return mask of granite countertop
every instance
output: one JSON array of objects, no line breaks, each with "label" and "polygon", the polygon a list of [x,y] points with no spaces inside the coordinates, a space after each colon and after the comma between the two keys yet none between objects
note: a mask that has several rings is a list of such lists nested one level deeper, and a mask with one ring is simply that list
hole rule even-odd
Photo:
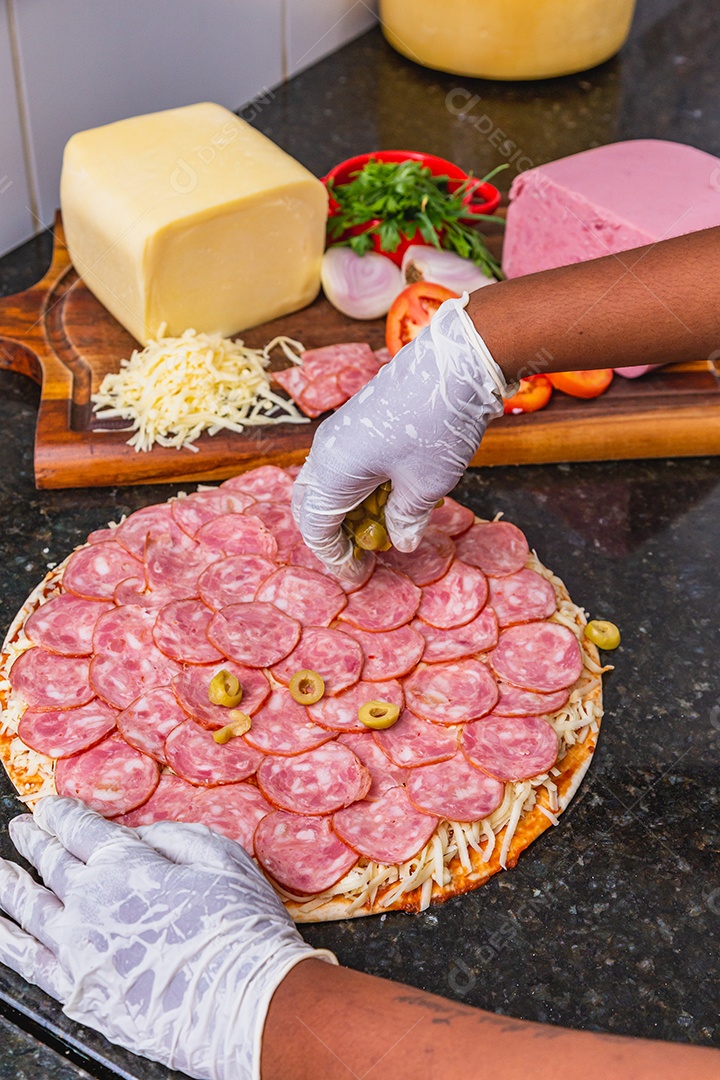
[{"label": "granite countertop", "polygon": [[[720,459],[681,459],[474,470],[466,474],[456,495],[484,517],[500,511],[523,528],[542,559],[563,577],[573,598],[593,615],[618,622],[624,637],[605,687],[606,716],[593,766],[566,815],[525,853],[514,871],[499,875],[475,893],[411,918],[400,914],[302,928],[311,944],[333,948],[345,964],[509,1015],[624,1034],[720,1046],[717,1012],[720,921],[720,800],[717,783],[720,754],[720,673],[717,662],[717,614],[720,604],[717,546],[720,529]],[[428,72],[394,54],[375,30],[244,111],[244,115],[318,174],[352,153],[400,145],[433,151],[481,174],[503,160],[498,148],[505,138],[514,144],[511,167],[499,179],[506,188],[519,168],[613,140],[635,137],[671,138],[720,154],[720,71],[715,60],[720,42],[720,10],[697,0],[642,0],[630,43],[618,58],[579,76],[531,84],[494,84]],[[170,486],[37,492],[32,481],[32,444],[38,389],[22,377],[2,372],[3,469],[0,477],[2,622],[6,626],[36,582],[95,527],[179,490]],[[133,1058],[64,1018],[56,1004],[0,967],[0,1076],[167,1078],[168,1070]],[[40,277],[49,260],[50,239],[45,234],[0,261],[0,295],[19,291]],[[20,810],[4,775],[0,781],[2,822]],[[11,854],[2,830],[0,854]]]}]

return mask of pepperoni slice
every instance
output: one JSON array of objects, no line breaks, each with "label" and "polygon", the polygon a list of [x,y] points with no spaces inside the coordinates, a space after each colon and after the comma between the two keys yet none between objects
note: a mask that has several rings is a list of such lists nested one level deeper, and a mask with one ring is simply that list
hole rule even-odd
[{"label": "pepperoni slice", "polygon": [[266,756],[258,770],[257,781],[263,795],[278,808],[302,815],[315,815],[328,814],[364,798],[370,788],[371,780],[369,772],[347,747],[334,740],[309,751],[290,757]]},{"label": "pepperoni slice", "polygon": [[66,592],[54,597],[35,610],[25,623],[25,633],[34,644],[43,646],[48,651],[68,656],[86,656],[92,654],[92,637],[96,622],[100,616],[115,606],[110,602],[85,600]]},{"label": "pepperoni slice", "polygon": [[417,613],[419,618],[430,625],[440,629],[450,629],[462,626],[475,619],[485,605],[488,594],[487,580],[481,570],[456,560],[446,574],[438,581],[422,589],[422,598]]},{"label": "pepperoni slice", "polygon": [[200,600],[175,600],[159,611],[153,630],[153,639],[160,650],[173,659],[183,663],[196,664],[211,663],[222,658],[222,654],[208,641],[207,630],[213,612]]},{"label": "pepperoni slice", "polygon": [[275,571],[258,589],[255,600],[270,603],[305,626],[326,627],[334,620],[347,604],[347,597],[342,588],[327,576],[303,567],[285,566]]},{"label": "pepperoni slice", "polygon": [[502,576],[514,573],[522,569],[529,555],[529,549],[527,541],[521,530],[511,523],[502,521],[477,522],[457,540],[457,557],[465,562],[480,568],[485,573],[492,576]]},{"label": "pepperoni slice", "polygon": [[410,622],[417,611],[420,604],[422,594],[420,589],[405,575],[385,567],[378,566],[365,585],[348,597],[348,604],[341,614],[341,618],[362,630],[377,632],[396,629]]},{"label": "pepperoni slice", "polygon": [[363,679],[367,681],[383,681],[400,677],[411,671],[419,661],[425,649],[425,639],[417,630],[408,625],[386,632],[370,633],[348,625],[346,630],[360,645],[365,658],[362,674]]},{"label": "pepperoni slice", "polygon": [[416,618],[412,625],[425,639],[425,649],[422,658],[427,664],[460,659],[494,648],[498,640],[498,622],[494,610],[487,605],[473,620],[463,626],[450,629],[438,629]]},{"label": "pepperoni slice", "polygon": [[141,805],[149,799],[159,782],[159,767],[155,761],[132,747],[119,735],[112,735],[97,745],[76,755],[58,761],[55,772],[55,785],[59,795],[80,799],[91,809],[107,817],[114,817],[128,812]]},{"label": "pepperoni slice", "polygon": [[543,717],[533,716],[510,718],[493,715],[469,725],[463,731],[461,742],[462,751],[471,763],[495,779],[511,781],[526,780],[546,772],[554,765],[557,758],[559,743],[557,734]]},{"label": "pepperoni slice", "polygon": [[193,820],[191,808],[194,796],[202,791],[171,772],[161,774],[158,785],[148,800],[139,807],[114,819],[120,824],[135,828],[160,821],[167,820],[187,822]]},{"label": "pepperoni slice", "polygon": [[176,498],[170,504],[173,520],[192,538],[201,527],[219,516],[230,513],[241,513],[255,501],[250,495],[217,488],[193,493],[184,498]]},{"label": "pepperoni slice", "polygon": [[292,497],[293,477],[285,470],[276,466],[265,465],[255,468],[232,478],[226,481],[220,486],[222,490],[237,491],[248,495],[257,501],[289,502]]},{"label": "pepperoni slice", "polygon": [[169,687],[160,687],[143,694],[117,716],[117,726],[124,739],[132,746],[163,764],[167,764],[164,750],[165,740],[171,731],[187,719],[187,715],[178,703]]},{"label": "pepperoni slice", "polygon": [[241,781],[254,774],[263,759],[263,755],[253,747],[247,744],[243,737],[232,738],[225,745],[216,743],[211,732],[189,718],[170,732],[165,743],[165,758],[175,773],[191,783],[201,785],[220,785]]},{"label": "pepperoni slice", "polygon": [[336,834],[348,845],[367,858],[385,864],[403,863],[419,853],[430,839],[438,823],[438,818],[419,811],[410,803],[405,787],[393,787],[376,801],[364,801],[333,814],[332,827]]},{"label": "pepperoni slice", "polygon": [[405,574],[419,587],[429,585],[443,577],[450,567],[455,556],[455,544],[447,534],[429,525],[416,551],[408,553],[401,552],[394,547],[378,556],[380,564]]},{"label": "pepperoni slice", "polygon": [[473,659],[420,666],[403,684],[407,707],[419,716],[438,724],[455,724],[476,719],[490,712],[497,701],[498,693],[497,683],[485,664]]},{"label": "pepperoni slice", "polygon": [[382,682],[372,682],[362,681],[333,697],[325,697],[316,703],[308,707],[308,715],[321,726],[334,731],[342,731],[365,732],[369,730],[358,720],[358,711],[361,706],[369,701],[380,701],[393,703],[402,709],[404,700],[402,687],[399,682],[390,680]]},{"label": "pepperoni slice", "polygon": [[411,767],[438,762],[453,757],[458,750],[458,737],[456,729],[439,726],[423,719],[406,709],[402,712],[398,721],[390,728],[373,732],[372,736],[376,744],[393,764],[400,767]]},{"label": "pepperoni slice", "polygon": [[254,842],[255,854],[262,867],[273,880],[293,894],[310,895],[321,893],[338,883],[358,861],[357,853],[344,844],[332,830],[329,817],[312,817],[276,811],[262,818],[255,829]]},{"label": "pepperoni slice", "polygon": [[412,769],[407,784],[408,798],[417,809],[451,821],[466,822],[480,820],[492,814],[500,805],[504,796],[504,784],[492,778],[471,764],[459,751],[454,757],[442,762]]},{"label": "pepperoni slice", "polygon": [[555,592],[550,582],[534,570],[524,568],[516,573],[499,578],[491,578],[489,582],[489,603],[494,609],[501,627],[548,618],[555,612],[557,605]]},{"label": "pepperoni slice", "polygon": [[252,601],[258,588],[276,570],[276,564],[267,558],[254,554],[248,555],[236,555],[220,559],[203,571],[198,580],[198,586],[201,599],[208,607],[217,610],[232,604]]},{"label": "pepperoni slice", "polygon": [[137,559],[143,560],[147,539],[152,536],[166,536],[173,545],[181,546],[188,543],[188,537],[173,519],[171,504],[161,503],[141,508],[128,516],[114,531],[114,539]]},{"label": "pepperoni slice", "polygon": [[14,693],[28,705],[43,709],[71,709],[88,703],[96,695],[89,681],[89,660],[85,658],[67,657],[52,653],[36,646],[25,651],[14,661],[10,674],[10,682]]},{"label": "pepperoni slice", "polygon": [[334,696],[358,682],[364,661],[363,648],[347,633],[322,627],[308,627],[303,629],[298,646],[282,661],[273,667],[272,674],[277,681],[287,686],[295,673],[302,670],[313,670],[323,677],[326,695]]},{"label": "pepperoni slice", "polygon": [[112,600],[116,586],[126,578],[143,578],[143,567],[141,562],[130,554],[119,544],[112,540],[83,547],[74,552],[70,557],[63,573],[63,586],[67,591],[87,600]]},{"label": "pepperoni slice", "polygon": [[404,784],[408,774],[408,770],[394,764],[383,752],[372,737],[372,733],[369,731],[364,734],[346,733],[338,735],[338,741],[349,747],[367,769],[371,777],[371,786],[366,796],[366,800],[374,800],[378,798],[391,788]]},{"label": "pepperoni slice", "polygon": [[268,502],[258,502],[246,511],[246,516],[258,518],[274,538],[277,544],[277,556],[280,561],[287,562],[293,549],[302,538],[291,511],[290,506],[284,503]]},{"label": "pepperoni slice", "polygon": [[208,629],[208,638],[224,654],[237,662],[252,667],[270,667],[286,657],[294,648],[299,640],[302,628],[300,622],[281,612],[272,604],[255,601],[230,605],[213,614]]},{"label": "pepperoni slice", "polygon": [[148,538],[145,551],[145,579],[149,589],[159,591],[179,599],[190,599],[198,597],[198,578],[202,571],[216,559],[216,553],[207,547],[193,542],[183,533],[187,547],[178,546],[166,535]]},{"label": "pepperoni slice", "polygon": [[248,743],[264,753],[285,756],[292,756],[306,752],[332,739],[335,734],[316,724],[310,719],[304,706],[296,702],[285,688],[272,692],[269,698],[253,718],[251,727],[245,737]]},{"label": "pepperoni slice", "polygon": [[452,537],[456,538],[468,531],[475,521],[475,517],[472,511],[447,495],[444,499],[443,505],[432,510],[430,516],[430,525],[442,529]]},{"label": "pepperoni slice", "polygon": [[190,816],[184,820],[201,823],[238,843],[252,856],[254,852],[253,838],[256,827],[263,818],[273,810],[255,786],[249,783],[240,782],[217,787],[210,787],[196,790],[190,809]]},{"label": "pepperoni slice", "polygon": [[576,637],[567,627],[551,622],[525,624],[508,628],[501,633],[496,649],[490,654],[490,663],[498,677],[520,688],[543,693],[550,693],[572,686],[581,674],[583,664],[581,651]]},{"label": "pepperoni slice", "polygon": [[371,576],[376,566],[376,559],[373,553],[367,552],[363,562],[363,572],[357,582],[340,582],[338,578],[328,570],[312,551],[302,541],[293,548],[288,562],[292,565],[306,567],[326,576],[339,583],[346,593],[354,592],[361,588]]},{"label": "pepperoni slice", "polygon": [[125,709],[138,697],[155,687],[168,686],[180,669],[179,665],[161,652],[152,644],[143,652],[120,657],[109,653],[95,655],[90,662],[89,680],[95,694],[107,703],[119,709]]},{"label": "pepperoni slice", "polygon": [[563,707],[568,701],[570,694],[569,688],[562,689],[553,693],[543,694],[517,688],[507,683],[499,682],[499,698],[493,710],[494,714],[509,717],[552,714]]},{"label": "pepperoni slice", "polygon": [[215,518],[199,529],[196,535],[196,540],[219,556],[256,554],[273,561],[278,556],[278,547],[276,539],[257,516],[248,514],[226,514]]},{"label": "pepperoni slice", "polygon": [[228,707],[211,703],[209,699],[209,686],[214,676],[221,670],[226,670],[238,679],[242,692],[242,699],[239,708],[250,716],[257,712],[270,693],[270,685],[267,678],[262,671],[227,661],[207,667],[194,666],[184,670],[172,679],[172,690],[181,707],[194,719],[204,727],[214,731],[228,724]]},{"label": "pepperoni slice", "polygon": [[89,748],[102,740],[115,729],[117,712],[98,700],[94,699],[88,703],[75,709],[57,710],[44,710],[26,709],[19,723],[18,734],[22,741],[37,752],[53,758],[67,757]]}]

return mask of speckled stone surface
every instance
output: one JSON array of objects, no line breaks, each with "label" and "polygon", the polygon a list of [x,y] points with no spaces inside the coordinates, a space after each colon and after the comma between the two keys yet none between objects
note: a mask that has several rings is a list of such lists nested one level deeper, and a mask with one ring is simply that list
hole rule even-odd
[{"label": "speckled stone surface", "polygon": [[[501,510],[524,530],[544,561],[563,576],[574,599],[594,616],[611,618],[622,628],[623,644],[611,658],[616,670],[606,678],[607,713],[595,762],[570,810],[523,855],[518,866],[476,892],[416,917],[396,915],[303,928],[308,941],[334,949],[345,964],[506,1014],[593,1029],[719,1046],[720,828],[720,672],[718,662],[720,460],[701,459],[494,469],[468,473],[457,496],[483,516]],[[344,156],[382,146],[418,147],[441,154],[480,174],[503,159],[487,135],[485,115],[521,153],[500,181],[505,188],[520,167],[617,139],[653,136],[684,141],[720,153],[720,72],[716,60],[720,38],[720,11],[702,2],[641,1],[633,37],[621,56],[584,75],[534,84],[492,84],[424,71],[393,53],[374,31],[253,107],[253,122],[320,174]],[[167,498],[177,486],[39,493],[33,488],[31,459],[37,388],[16,375],[1,374],[0,407],[4,436],[0,453],[0,620],[5,627],[36,582],[93,529],[141,506]],[[88,1048],[93,1074],[161,1078],[168,1070],[137,1060],[65,1020],[56,1004],[0,967],[0,1001],[22,1001],[24,1011]],[[0,1076],[20,1076],[36,1060],[36,1073],[59,1080],[86,1075],[11,1026],[0,1030]],[[41,276],[49,258],[49,241],[44,236],[0,262],[0,293],[17,292]],[[4,776],[0,780],[2,822],[21,810]],[[11,854],[6,832],[0,830],[0,855]]]}]

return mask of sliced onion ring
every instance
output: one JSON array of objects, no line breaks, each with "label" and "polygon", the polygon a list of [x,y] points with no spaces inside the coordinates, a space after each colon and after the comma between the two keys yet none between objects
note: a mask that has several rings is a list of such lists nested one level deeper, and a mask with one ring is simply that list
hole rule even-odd
[{"label": "sliced onion ring", "polygon": [[439,284],[461,295],[465,292],[469,293],[487,285],[495,283],[495,278],[486,276],[481,269],[469,259],[464,258],[453,252],[426,246],[413,245],[406,250],[402,263],[402,273],[406,284],[412,284],[421,280]]},{"label": "sliced onion ring", "polygon": [[359,256],[348,247],[336,246],[328,249],[323,258],[321,275],[324,292],[330,302],[342,313],[352,318],[366,320],[378,318],[386,314],[395,298],[404,286],[403,276],[399,268],[386,256],[372,252]]}]

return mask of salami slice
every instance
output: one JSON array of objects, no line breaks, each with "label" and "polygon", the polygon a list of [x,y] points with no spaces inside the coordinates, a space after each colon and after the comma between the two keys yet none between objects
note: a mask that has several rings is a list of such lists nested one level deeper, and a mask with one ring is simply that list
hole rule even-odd
[{"label": "salami slice", "polygon": [[43,646],[48,651],[68,656],[85,656],[92,654],[92,637],[95,624],[100,616],[115,606],[110,602],[85,600],[66,592],[54,597],[35,610],[25,624],[25,633],[34,644]]},{"label": "salami slice", "polygon": [[498,622],[494,610],[488,605],[472,620],[463,626],[450,629],[441,629],[433,627],[419,619],[414,620],[412,625],[425,639],[425,648],[422,658],[427,664],[460,659],[494,648],[498,640]]},{"label": "salami slice", "polygon": [[120,661],[128,657],[142,656],[153,644],[152,632],[155,620],[155,614],[140,607],[134,606],[117,608],[113,605],[96,622],[93,634],[92,650],[95,655],[107,655],[115,657]]},{"label": "salami slice", "polygon": [[488,594],[487,580],[482,572],[477,568],[456,560],[445,575],[438,581],[423,588],[421,601],[417,613],[419,618],[430,625],[440,629],[451,629],[465,625],[477,617],[485,605]]},{"label": "salami slice", "polygon": [[404,863],[420,852],[426,845],[438,824],[438,818],[419,811],[410,803],[405,787],[393,787],[377,800],[360,802],[334,814],[332,820],[333,830],[346,844],[368,859],[387,864]]},{"label": "salami slice", "polygon": [[559,743],[557,734],[543,717],[533,716],[510,718],[493,715],[468,725],[463,732],[461,742],[462,751],[471,763],[496,780],[516,781],[528,779],[545,773],[554,765],[557,758]]},{"label": "salami slice", "polygon": [[529,555],[529,549],[527,541],[521,530],[511,523],[502,521],[477,522],[457,540],[457,557],[465,562],[480,568],[485,573],[492,576],[502,576],[517,572],[522,569]]},{"label": "salami slice", "polygon": [[402,709],[404,700],[402,687],[399,682],[392,680],[381,682],[373,682],[361,681],[334,697],[325,697],[313,705],[308,706],[308,713],[312,719],[323,727],[336,731],[367,732],[367,728],[358,720],[358,709],[364,704],[370,701],[390,702]]},{"label": "salami slice", "polygon": [[449,570],[455,555],[455,546],[453,540],[445,533],[429,525],[416,551],[408,553],[401,552],[394,547],[378,556],[380,564],[405,574],[419,587],[429,585],[441,579]]},{"label": "salami slice", "polygon": [[297,404],[309,415],[319,415],[326,411],[337,408],[348,400],[348,395],[340,386],[337,373],[329,372],[310,379],[297,397]]},{"label": "salami slice", "polygon": [[274,809],[263,797],[257,788],[251,784],[243,782],[216,787],[201,788],[197,790],[191,804],[190,815],[186,820],[203,824],[240,844],[252,856],[254,852],[253,836],[258,823]]},{"label": "salami slice", "polygon": [[258,589],[255,600],[270,603],[305,626],[326,627],[333,621],[347,604],[347,597],[342,588],[328,577],[304,567],[284,566],[275,571]]},{"label": "salami slice", "polygon": [[114,539],[114,529],[108,527],[95,530],[90,533],[87,538],[87,544],[93,544],[103,542]]},{"label": "salami slice", "polygon": [[211,730],[216,730],[228,724],[228,707],[212,704],[209,699],[209,687],[213,677],[221,670],[226,670],[238,679],[242,692],[242,699],[238,707],[244,712],[252,717],[270,694],[270,685],[263,671],[226,661],[207,667],[192,666],[184,670],[172,679],[172,690],[181,707],[194,719],[203,726]]},{"label": "salami slice", "polygon": [[159,783],[159,767],[155,761],[132,747],[119,735],[111,735],[99,744],[71,757],[58,760],[55,772],[55,785],[59,795],[79,799],[92,809],[106,817],[113,817],[128,813],[148,800]]},{"label": "salami slice", "polygon": [[508,628],[501,633],[496,649],[490,654],[490,663],[498,677],[522,689],[531,690],[542,693],[550,693],[572,686],[581,674],[583,661],[577,638],[567,627],[551,622],[525,624]]},{"label": "salami slice", "polygon": [[184,534],[187,547],[175,546],[167,534],[156,537],[152,536],[147,539],[144,562],[146,583],[149,589],[159,591],[178,599],[191,599],[199,597],[198,579],[203,570],[218,557],[212,549],[193,541]]},{"label": "salami slice", "polygon": [[285,688],[272,691],[269,698],[252,719],[252,725],[245,737],[248,743],[264,753],[285,756],[292,756],[306,752],[334,738],[334,733],[319,726],[310,719],[304,706],[296,702]]},{"label": "salami slice", "polygon": [[63,586],[67,591],[87,600],[113,600],[114,592],[117,584],[127,578],[143,578],[143,565],[119,544],[113,540],[82,547],[75,551],[70,557],[63,573]]},{"label": "salami slice", "polygon": [[256,554],[236,555],[220,559],[203,571],[198,580],[200,597],[207,606],[215,610],[234,604],[252,601],[258,588],[276,570],[276,564],[269,559]]},{"label": "salami slice", "polygon": [[372,737],[376,744],[393,764],[400,767],[413,767],[437,762],[454,757],[458,748],[458,734],[456,728],[443,727],[420,718],[408,710],[404,710],[396,724],[387,729],[372,732]]},{"label": "salami slice", "polygon": [[287,686],[295,673],[302,670],[313,670],[323,677],[326,695],[334,696],[358,682],[365,658],[361,646],[347,633],[322,627],[305,627],[298,645],[283,661],[273,667],[272,674],[277,681]]},{"label": "salami slice", "polygon": [[201,527],[219,516],[230,513],[241,513],[255,501],[252,497],[239,491],[223,490],[218,488],[196,492],[184,498],[174,499],[170,504],[173,519],[190,537],[194,537]]},{"label": "salami slice", "polygon": [[114,598],[116,606],[138,606],[150,611],[158,611],[177,597],[169,588],[149,589],[144,580],[129,578],[119,583],[116,587],[114,593]]},{"label": "salami slice", "polygon": [[391,788],[404,784],[408,774],[408,770],[394,764],[379,747],[373,738],[369,730],[366,734],[346,733],[338,735],[338,741],[349,747],[367,769],[371,777],[371,786],[366,796],[366,800],[374,800],[378,798]]},{"label": "salami slice", "polygon": [[362,367],[368,364],[377,364],[372,350],[368,344],[363,342],[344,342],[305,351],[302,356],[302,369],[309,380],[313,381],[331,372],[338,372],[344,369]]},{"label": "salami slice", "polygon": [[263,817],[256,827],[254,838],[255,854],[261,866],[274,881],[293,894],[310,895],[321,893],[338,883],[358,861],[358,855],[339,839],[332,830],[329,817],[312,817],[276,811]]},{"label": "salami slice", "polygon": [[[220,556],[256,554],[273,561],[278,555],[278,546],[275,538],[259,519],[257,515],[250,515],[249,511],[245,514],[227,514],[217,517],[199,529],[196,535],[196,540]],[[267,505],[259,503],[252,506]]]},{"label": "salami slice", "polygon": [[101,654],[94,656],[90,662],[90,683],[95,694],[111,706],[120,709],[125,709],[138,697],[148,691],[157,687],[168,686],[181,668],[176,662],[167,657],[152,644],[144,653],[119,658],[111,654]]},{"label": "salami slice", "polygon": [[226,481],[220,486],[223,491],[227,490],[240,492],[250,496],[257,501],[282,502],[291,502],[294,477],[289,472],[276,466],[266,465],[245,472]]},{"label": "salami slice", "polygon": [[449,496],[446,496],[442,505],[432,510],[430,516],[430,525],[434,526],[443,530],[449,535],[454,538],[458,537],[469,530],[474,523],[475,517],[472,511]]},{"label": "salami slice", "polygon": [[[338,578],[328,570],[312,551],[302,541],[293,548],[289,560],[291,565],[306,567],[324,575],[339,583]],[[341,586],[347,594],[354,592],[361,588],[371,576],[376,566],[376,559],[373,553],[367,552],[362,564],[363,572],[357,582],[350,582],[342,581]]]},{"label": "salami slice", "polygon": [[136,558],[142,560],[144,555],[147,539],[151,536],[167,536],[173,545],[182,546],[188,542],[188,538],[173,519],[171,504],[163,503],[144,507],[129,515],[114,531],[114,539]]},{"label": "salami slice", "polygon": [[89,748],[102,740],[115,729],[117,712],[96,699],[75,709],[57,710],[44,710],[26,709],[19,723],[18,734],[21,740],[37,752],[53,758],[64,758]]},{"label": "salami slice", "polygon": [[213,786],[233,783],[244,780],[255,773],[264,756],[241,737],[232,738],[225,744],[216,743],[211,732],[189,718],[173,729],[167,737],[165,744],[165,758],[174,772],[193,784]]},{"label": "salami slice", "polygon": [[222,658],[222,654],[208,641],[207,630],[213,612],[200,600],[175,600],[159,611],[153,630],[153,638],[158,648],[168,656],[182,663],[197,664],[211,663]]},{"label": "salami slice", "polygon": [[304,815],[328,814],[364,798],[370,788],[371,780],[369,772],[349,749],[335,740],[309,751],[290,757],[266,756],[258,770],[257,781],[262,793],[272,804],[281,809]]},{"label": "salami slice", "polygon": [[167,820],[187,822],[193,820],[191,808],[194,796],[202,791],[174,774],[167,772],[161,775],[158,785],[148,800],[137,808],[115,818],[119,824],[135,828],[160,821]]},{"label": "salami slice", "polygon": [[44,709],[71,709],[88,703],[96,695],[89,681],[89,662],[88,658],[67,657],[51,653],[40,647],[35,646],[22,653],[13,664],[10,674],[10,682],[14,693],[29,706]]},{"label": "salami slice", "polygon": [[495,611],[500,627],[544,619],[552,615],[557,607],[555,592],[550,582],[534,570],[524,568],[513,574],[489,580],[489,603]]},{"label": "salami slice", "polygon": [[570,694],[569,688],[562,689],[553,693],[544,694],[520,689],[504,682],[499,682],[499,698],[493,710],[494,714],[502,716],[513,717],[535,715],[550,715],[562,708],[568,701]]},{"label": "salami slice", "polygon": [[497,683],[486,665],[474,659],[467,659],[457,661],[421,666],[403,683],[407,707],[419,716],[438,724],[454,724],[470,721],[483,716],[491,711],[498,698]]},{"label": "salami slice", "polygon": [[296,524],[289,505],[284,503],[266,502],[258,502],[246,511],[246,516],[259,519],[265,527],[273,536],[277,544],[277,557],[280,561],[287,562],[293,549],[300,541],[302,537]]},{"label": "salami slice", "polygon": [[504,796],[504,784],[492,778],[471,764],[459,751],[454,757],[439,763],[412,769],[407,782],[408,798],[417,809],[451,821],[466,822],[480,820],[492,814],[500,805]]},{"label": "salami slice", "polygon": [[297,403],[301,393],[308,387],[310,381],[300,367],[293,365],[293,366],[277,371],[271,373],[273,381],[282,388],[291,399]]},{"label": "salami slice", "polygon": [[337,377],[338,385],[346,400],[353,396],[366,386],[369,381],[375,376],[380,369],[380,365],[373,359],[372,363],[346,368],[339,372]]},{"label": "salami slice", "polygon": [[302,628],[299,622],[281,612],[272,604],[255,601],[230,605],[213,614],[208,629],[208,638],[222,653],[239,663],[252,667],[270,667],[286,657],[294,648],[299,640]]},{"label": "salami slice", "polygon": [[117,715],[117,727],[126,742],[163,764],[167,764],[164,751],[165,740],[172,730],[187,720],[187,715],[178,703],[169,687],[160,687],[149,691],[138,698],[126,709]]},{"label": "salami slice", "polygon": [[341,618],[360,629],[372,632],[386,631],[398,628],[410,622],[417,611],[421,600],[421,591],[407,576],[385,567],[378,566],[365,585],[348,597],[348,604],[341,614]]},{"label": "salami slice", "polygon": [[362,670],[362,676],[365,681],[383,681],[400,677],[411,671],[419,661],[425,649],[425,639],[417,630],[408,625],[387,632],[371,633],[352,627],[348,623],[346,633],[352,636],[360,645],[365,658]]}]

